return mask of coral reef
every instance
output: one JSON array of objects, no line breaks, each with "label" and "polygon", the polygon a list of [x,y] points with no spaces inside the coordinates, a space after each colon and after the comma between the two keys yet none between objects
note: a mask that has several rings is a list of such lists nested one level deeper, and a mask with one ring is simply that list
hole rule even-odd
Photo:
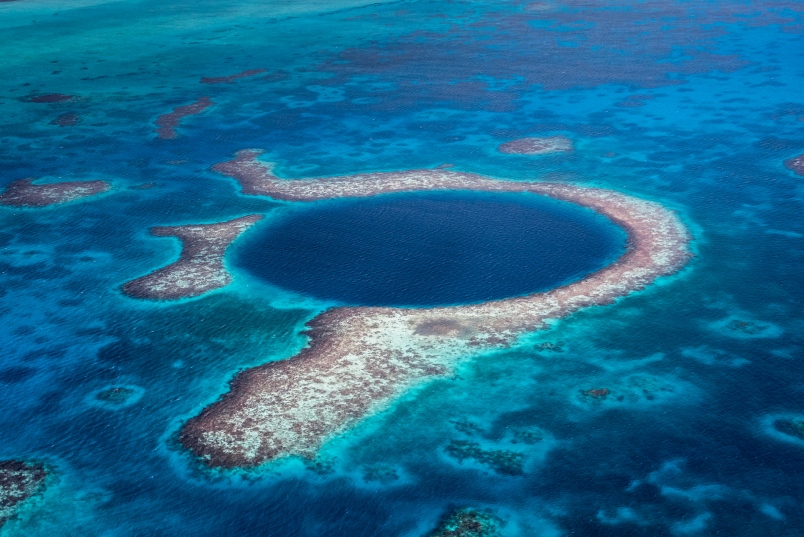
[{"label": "coral reef", "polygon": [[306,469],[318,475],[331,475],[334,471],[334,460],[327,458],[318,458],[313,460],[309,459],[303,459],[303,463]]},{"label": "coral reef", "polygon": [[34,178],[28,178],[11,182],[6,189],[0,196],[0,205],[19,207],[32,207],[39,208],[72,201],[96,195],[110,190],[111,184],[103,180],[85,181],[76,181],[55,183],[33,184]]},{"label": "coral reef", "polygon": [[376,464],[368,466],[364,466],[363,471],[363,480],[367,482],[375,482],[382,485],[386,485],[399,480],[399,476],[394,468],[381,464]]},{"label": "coral reef", "polygon": [[507,154],[534,155],[539,155],[560,152],[568,152],[573,150],[573,143],[569,138],[562,136],[553,136],[549,137],[537,137],[523,138],[511,141],[501,144],[498,148],[499,152]]},{"label": "coral reef", "polygon": [[773,427],[778,431],[789,436],[791,436],[800,440],[804,440],[804,418],[795,418],[791,419],[778,419],[773,422]]},{"label": "coral reef", "polygon": [[194,103],[186,105],[175,107],[172,112],[161,115],[157,118],[155,123],[157,127],[157,136],[162,139],[172,139],[177,137],[176,129],[180,124],[182,119],[188,116],[198,114],[214,104],[212,100],[208,97],[201,97]]},{"label": "coral reef", "polygon": [[543,342],[539,344],[534,345],[534,348],[538,351],[554,352],[559,353],[563,352],[563,342],[560,341],[556,343],[548,342]]},{"label": "coral reef", "polygon": [[126,386],[121,386],[119,387],[114,387],[98,392],[95,396],[97,400],[113,404],[124,404],[136,391]]},{"label": "coral reef", "polygon": [[23,102],[38,103],[53,103],[66,101],[71,100],[75,96],[55,93],[52,94],[40,94],[30,95],[22,98]]},{"label": "coral reef", "polygon": [[604,398],[610,394],[610,390],[606,388],[599,388],[595,389],[591,389],[582,391],[583,395],[586,396],[598,399]]},{"label": "coral reef", "polygon": [[804,154],[802,154],[784,161],[784,165],[790,170],[797,174],[797,175],[804,176]]},{"label": "coral reef", "polygon": [[516,476],[524,475],[524,461],[525,455],[519,452],[507,450],[483,450],[478,443],[470,441],[458,440],[453,439],[444,449],[445,453],[451,457],[461,462],[466,459],[472,459],[491,468],[494,472],[501,475]]},{"label": "coral reef", "polygon": [[766,330],[768,328],[752,321],[746,321],[735,319],[726,324],[726,328],[730,330],[740,332],[747,335],[756,335]]},{"label": "coral reef", "polygon": [[42,490],[48,473],[43,464],[14,460],[0,461],[0,528],[16,513],[21,504]]},{"label": "coral reef", "polygon": [[179,260],[149,274],[126,283],[122,289],[127,295],[137,298],[155,300],[167,300],[194,297],[209,291],[226,286],[231,282],[231,276],[222,263],[224,252],[235,239],[253,224],[262,219],[262,215],[251,215],[220,223],[165,227],[156,227],[151,230],[151,235],[163,237],[177,236],[182,241],[182,250]]},{"label": "coral reef", "polygon": [[227,76],[217,77],[203,77],[199,82],[206,84],[215,84],[228,83],[230,84],[241,78],[249,77],[266,72],[266,69],[252,69],[250,70],[246,70],[236,74]]},{"label": "coral reef", "polygon": [[50,124],[59,126],[64,127],[69,127],[74,126],[80,123],[81,119],[79,115],[73,112],[68,112],[60,115],[56,118],[51,121]]},{"label": "coral reef", "polygon": [[428,537],[500,537],[499,528],[502,521],[497,517],[489,513],[470,508],[464,508],[452,512],[442,519],[435,530],[427,534]]},{"label": "coral reef", "polygon": [[549,320],[564,317],[581,308],[607,304],[649,285],[657,278],[677,272],[690,259],[689,234],[675,214],[659,204],[608,190],[560,183],[514,182],[441,169],[383,173],[314,179],[282,180],[270,173],[270,169],[256,160],[259,150],[240,151],[233,160],[216,165],[214,169],[239,181],[245,194],[269,196],[278,199],[304,201],[341,197],[364,197],[387,192],[434,190],[473,190],[495,192],[527,192],[589,207],[623,228],[629,235],[627,252],[614,263],[582,279],[542,293],[470,305],[416,309],[373,307],[336,307],[323,312],[308,323],[309,345],[297,355],[240,372],[231,383],[229,392],[183,425],[179,441],[208,465],[216,467],[254,466],[292,454],[313,458],[323,442],[347,430],[368,415],[384,410],[391,402],[411,388],[436,377],[450,376],[459,362],[490,349],[512,344],[519,335],[547,327]]},{"label": "coral reef", "polygon": [[544,434],[541,430],[535,429],[515,429],[512,433],[513,437],[510,442],[514,444],[521,443],[529,445],[534,445],[544,440]]}]

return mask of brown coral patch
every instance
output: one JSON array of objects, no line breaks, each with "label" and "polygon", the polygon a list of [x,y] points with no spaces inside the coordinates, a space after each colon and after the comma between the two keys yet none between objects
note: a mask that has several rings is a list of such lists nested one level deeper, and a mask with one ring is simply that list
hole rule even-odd
[{"label": "brown coral patch", "polygon": [[229,284],[231,280],[231,276],[223,265],[223,253],[235,239],[253,224],[262,219],[262,215],[251,215],[221,223],[166,227],[156,227],[151,230],[152,235],[161,237],[174,236],[182,241],[182,252],[178,260],[145,276],[133,280],[123,285],[123,292],[132,297],[153,300],[167,300],[194,297]]},{"label": "brown coral patch", "polygon": [[110,190],[111,186],[108,182],[100,180],[90,181],[79,181],[55,183],[33,184],[33,177],[12,182],[0,196],[0,205],[16,207],[34,207],[39,208],[72,201],[96,195]]}]

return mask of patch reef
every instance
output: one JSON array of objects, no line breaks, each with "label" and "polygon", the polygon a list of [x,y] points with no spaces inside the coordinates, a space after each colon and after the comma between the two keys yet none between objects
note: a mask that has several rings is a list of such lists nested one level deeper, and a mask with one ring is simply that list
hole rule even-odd
[{"label": "patch reef", "polygon": [[58,183],[34,184],[34,178],[28,178],[15,181],[9,184],[6,189],[0,196],[0,205],[16,207],[28,207],[41,208],[56,204],[69,202],[103,193],[111,189],[111,185],[107,182],[102,180],[62,182]]},{"label": "patch reef", "polygon": [[479,304],[421,309],[378,307],[342,307],[326,310],[308,323],[309,345],[295,356],[243,371],[231,382],[230,391],[185,424],[180,432],[180,442],[212,467],[253,467],[291,454],[312,458],[323,443],[353,426],[363,418],[387,408],[394,399],[427,380],[451,375],[457,363],[473,354],[509,345],[520,335],[546,327],[549,320],[564,317],[581,308],[610,303],[682,268],[690,257],[690,235],[676,215],[662,205],[609,190],[557,183],[513,182],[440,169],[382,173],[316,179],[282,180],[271,174],[270,168],[256,160],[259,150],[240,151],[233,160],[216,165],[214,169],[237,180],[245,193],[287,200],[308,201],[341,197],[366,197],[384,193],[435,190],[469,190],[493,192],[525,192],[546,196],[592,208],[626,230],[629,236],[627,252],[614,263],[578,281],[545,292]]},{"label": "patch reef", "polygon": [[41,491],[48,473],[43,464],[12,460],[0,461],[0,529],[7,520],[15,515],[22,503]]},{"label": "patch reef", "polygon": [[262,215],[250,215],[221,223],[165,227],[156,227],[151,230],[152,235],[161,237],[170,236],[177,236],[182,241],[182,250],[179,259],[173,263],[123,285],[123,291],[131,297],[154,300],[166,300],[193,297],[229,284],[231,280],[231,276],[223,264],[223,255],[230,244],[249,227],[261,219]]}]

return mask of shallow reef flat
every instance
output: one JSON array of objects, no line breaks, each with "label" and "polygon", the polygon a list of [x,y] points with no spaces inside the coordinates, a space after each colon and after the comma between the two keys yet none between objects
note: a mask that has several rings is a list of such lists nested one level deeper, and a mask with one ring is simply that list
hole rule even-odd
[{"label": "shallow reef flat", "polygon": [[0,464],[0,529],[7,520],[15,515],[20,506],[27,500],[41,491],[47,476],[47,471],[43,464],[16,460],[2,460]]},{"label": "shallow reef flat", "polygon": [[267,167],[255,161],[258,151],[239,152],[235,159],[214,168],[238,179],[247,193],[303,201],[342,197],[364,197],[390,192],[434,190],[465,190],[533,193],[588,207],[609,218],[628,233],[627,251],[617,261],[582,279],[545,292],[477,304],[419,309],[380,307],[339,307],[326,310],[308,323],[309,345],[294,357],[246,370],[232,380],[230,391],[183,426],[179,441],[209,465],[216,467],[253,467],[291,454],[312,457],[325,441],[347,430],[368,415],[384,410],[396,398],[427,380],[452,375],[456,364],[469,356],[513,344],[519,335],[547,327],[548,323],[587,306],[604,305],[650,284],[658,277],[673,274],[690,259],[690,235],[677,216],[662,205],[609,190],[559,183],[513,182],[439,169],[357,175],[319,179],[283,180],[272,175]]},{"label": "shallow reef flat", "polygon": [[163,237],[176,236],[182,241],[182,250],[179,260],[147,275],[128,282],[123,285],[123,292],[132,297],[153,300],[167,300],[193,297],[224,286],[231,282],[231,276],[223,265],[223,256],[226,249],[236,238],[253,224],[262,219],[262,215],[250,215],[221,223],[163,227],[156,227],[151,230],[151,235]]},{"label": "shallow reef flat", "polygon": [[498,148],[499,152],[507,154],[535,155],[539,155],[555,153],[569,152],[573,150],[573,145],[572,140],[564,136],[551,136],[549,137],[532,137],[517,139],[501,144]]},{"label": "shallow reef flat", "polygon": [[16,207],[25,207],[40,208],[73,201],[103,193],[111,189],[111,184],[103,180],[62,182],[58,183],[35,184],[33,177],[12,182],[0,196],[0,205]]}]

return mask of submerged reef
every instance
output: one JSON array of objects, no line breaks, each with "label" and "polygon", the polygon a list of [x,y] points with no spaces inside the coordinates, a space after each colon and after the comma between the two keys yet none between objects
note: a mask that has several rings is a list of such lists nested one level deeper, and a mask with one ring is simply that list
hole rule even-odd
[{"label": "submerged reef", "polygon": [[241,234],[252,225],[263,218],[255,214],[220,223],[152,228],[151,234],[159,237],[176,236],[182,241],[182,250],[179,260],[147,275],[124,284],[122,289],[127,295],[137,298],[156,300],[166,300],[193,297],[228,285],[231,281],[231,276],[223,264],[223,255],[228,246]]},{"label": "submerged reef", "polygon": [[117,405],[121,405],[127,402],[130,397],[136,393],[132,388],[122,386],[105,389],[99,392],[95,396],[97,400]]},{"label": "submerged reef", "polygon": [[186,422],[179,432],[179,441],[210,467],[253,467],[291,454],[312,458],[325,441],[347,430],[366,416],[386,409],[396,397],[428,380],[452,375],[457,364],[471,356],[512,343],[522,334],[545,328],[550,320],[566,316],[581,308],[612,303],[617,299],[647,286],[659,277],[677,272],[690,260],[690,235],[674,212],[659,204],[609,190],[562,183],[514,182],[440,169],[381,173],[314,179],[282,180],[270,173],[270,168],[255,160],[260,150],[240,151],[233,160],[213,166],[215,170],[239,181],[245,193],[287,200],[307,201],[341,197],[365,197],[383,193],[434,190],[465,190],[533,193],[585,206],[609,218],[628,233],[627,250],[617,261],[579,280],[545,292],[477,304],[419,309],[380,307],[337,307],[324,311],[308,323],[309,344],[297,355],[243,371],[231,381],[228,393]]},{"label": "submerged reef", "polygon": [[787,160],[784,163],[785,167],[797,174],[797,175],[804,176],[804,154],[802,154]]},{"label": "submerged reef", "polygon": [[21,504],[42,490],[47,476],[47,471],[44,464],[14,460],[0,461],[0,527],[2,527],[8,519],[15,515]]},{"label": "submerged reef", "polygon": [[0,196],[0,205],[19,207],[34,207],[39,208],[72,201],[96,195],[110,190],[111,184],[103,180],[85,181],[77,181],[56,183],[34,184],[34,178],[29,178],[11,182]]},{"label": "submerged reef", "polygon": [[496,473],[501,475],[518,476],[524,475],[524,464],[525,454],[516,451],[506,450],[486,450],[482,449],[479,443],[470,441],[460,440],[451,440],[449,444],[444,448],[446,454],[462,463],[466,459],[474,460],[481,464],[488,466]]},{"label": "submerged reef", "polygon": [[442,519],[435,530],[427,534],[427,537],[500,537],[499,527],[502,521],[497,517],[489,513],[470,508],[464,508],[452,512]]},{"label": "submerged reef", "polygon": [[562,136],[552,136],[550,137],[534,137],[518,139],[501,144],[498,148],[499,152],[507,154],[535,155],[539,155],[560,152],[568,152],[573,150],[573,143],[569,138]]},{"label": "submerged reef", "polygon": [[790,436],[799,440],[804,440],[804,418],[793,418],[791,419],[778,419],[773,422],[774,429],[783,434]]},{"label": "submerged reef", "polygon": [[387,485],[400,479],[396,470],[392,467],[382,464],[373,464],[375,465],[363,466],[363,480],[366,482],[375,482],[381,485]]},{"label": "submerged reef", "polygon": [[182,119],[185,117],[198,114],[214,104],[212,100],[208,97],[201,97],[194,103],[186,105],[175,107],[172,112],[161,115],[156,119],[157,133],[158,137],[162,139],[172,139],[177,137],[176,129],[180,124]]},{"label": "submerged reef", "polygon": [[254,76],[266,72],[266,69],[252,69],[250,70],[246,70],[236,74],[227,76],[217,77],[203,77],[199,82],[206,84],[234,83],[237,79]]},{"label": "submerged reef", "polygon": [[56,118],[51,121],[50,124],[59,126],[64,127],[70,127],[78,125],[82,121],[79,115],[73,112],[68,112],[60,115]]},{"label": "submerged reef", "polygon": [[22,98],[23,102],[38,103],[53,103],[66,101],[71,100],[75,97],[71,95],[62,94],[54,93],[52,94],[40,94],[30,95]]}]

